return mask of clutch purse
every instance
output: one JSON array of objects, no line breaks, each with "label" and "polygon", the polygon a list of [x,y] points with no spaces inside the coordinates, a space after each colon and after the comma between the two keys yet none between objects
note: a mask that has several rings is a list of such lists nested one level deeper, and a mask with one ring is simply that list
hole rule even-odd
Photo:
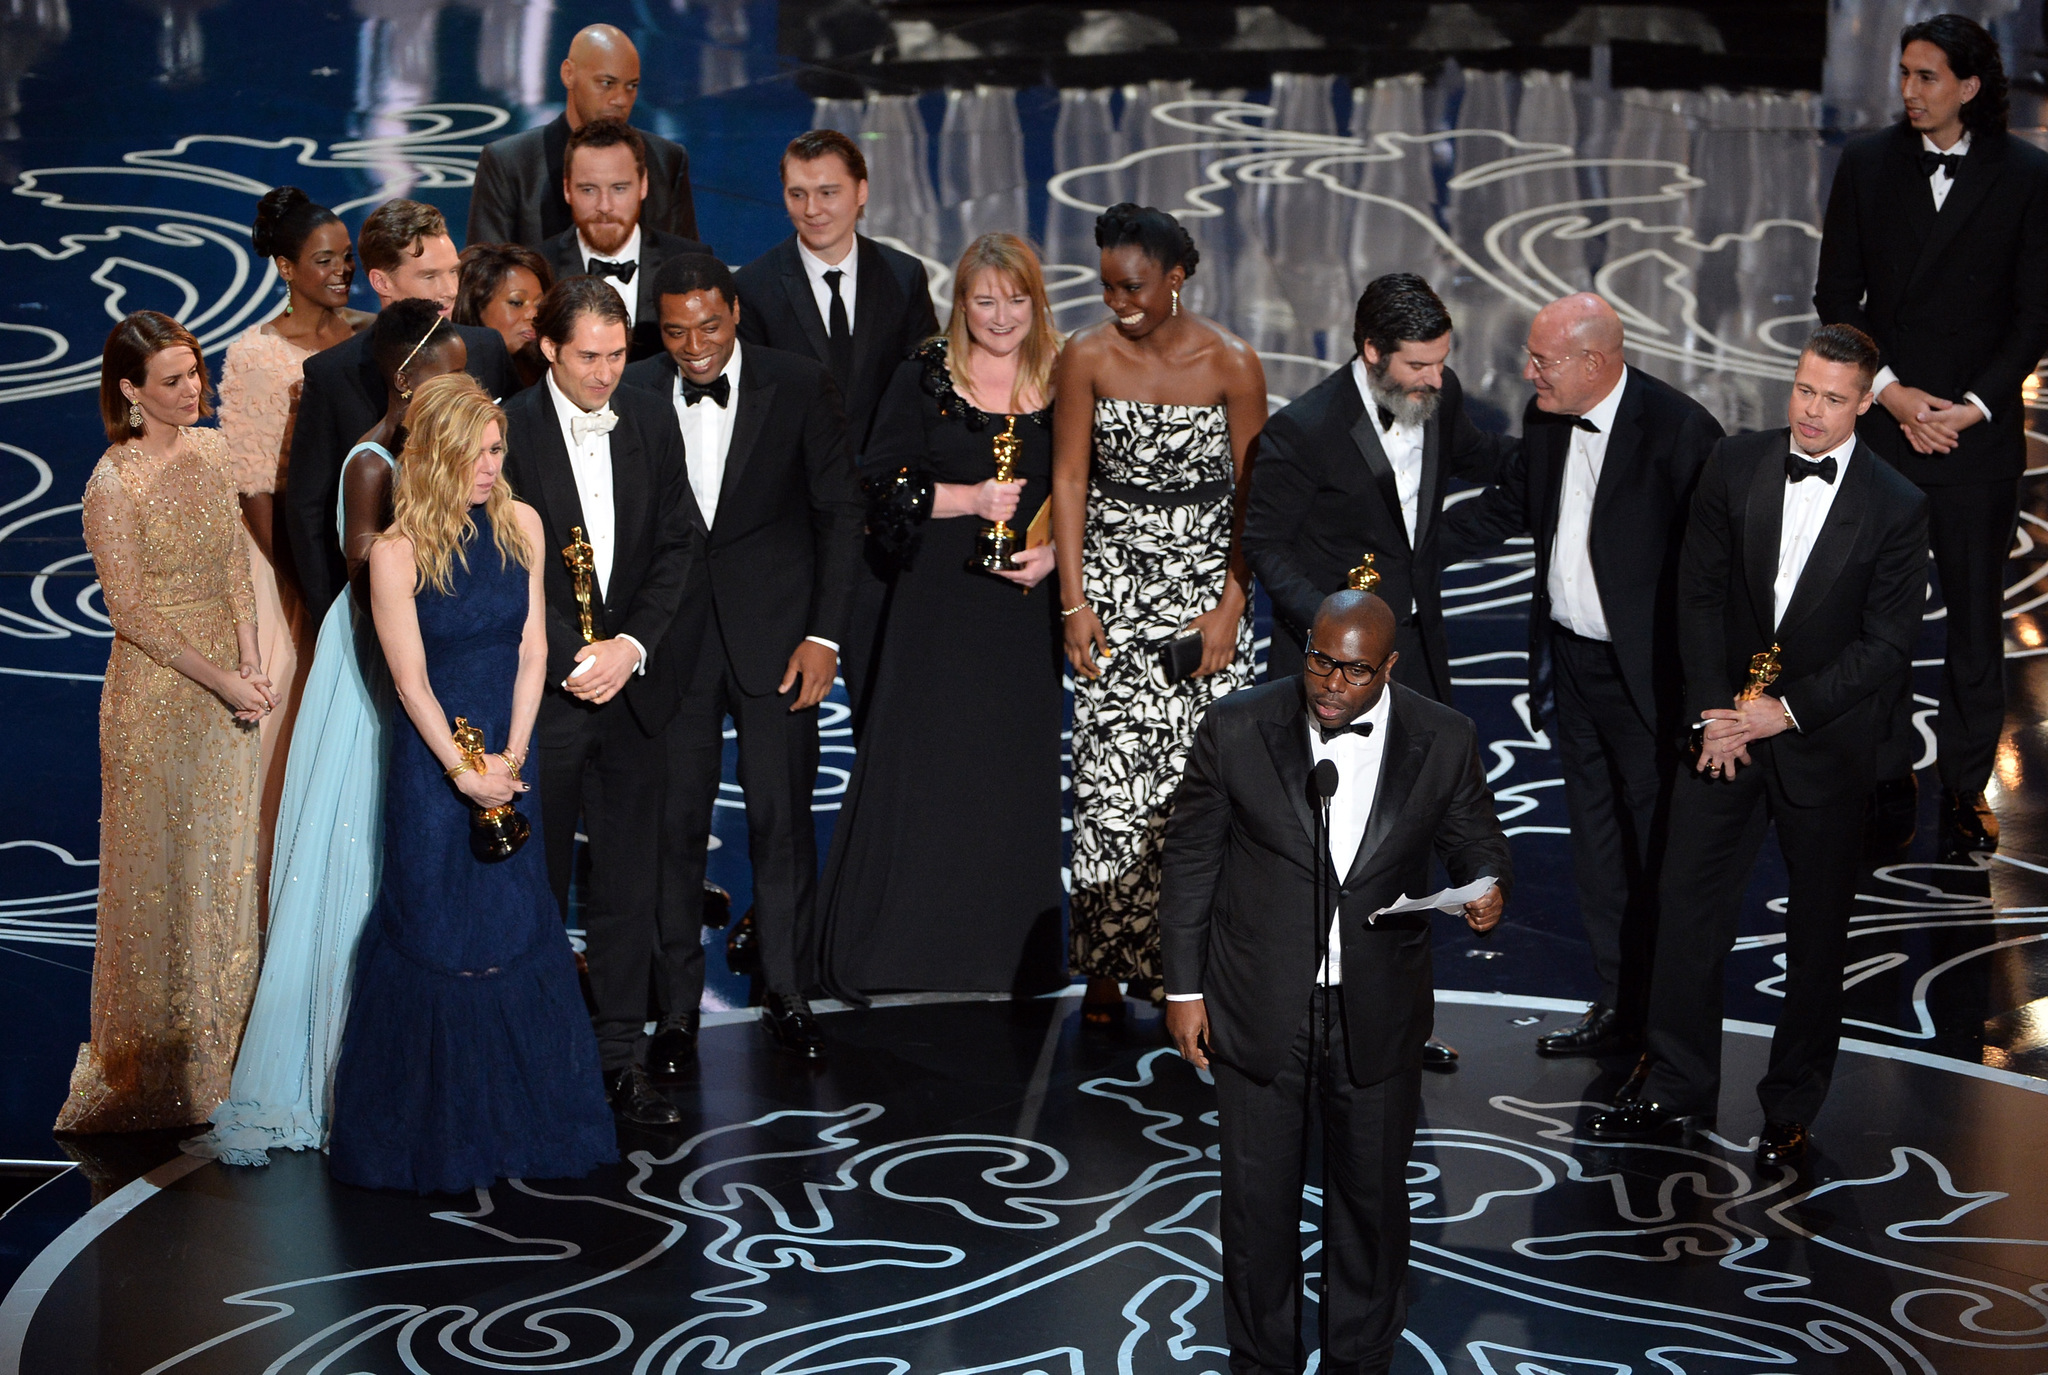
[{"label": "clutch purse", "polygon": [[1203,654],[1203,637],[1198,630],[1164,643],[1157,651],[1169,686],[1177,684],[1193,675],[1200,666]]}]

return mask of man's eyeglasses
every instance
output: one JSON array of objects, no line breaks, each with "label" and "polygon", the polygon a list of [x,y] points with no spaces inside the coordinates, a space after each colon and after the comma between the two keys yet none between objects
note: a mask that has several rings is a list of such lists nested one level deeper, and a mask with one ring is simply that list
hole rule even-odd
[{"label": "man's eyeglasses", "polygon": [[1304,650],[1305,669],[1311,674],[1320,678],[1326,678],[1341,670],[1346,682],[1355,686],[1361,686],[1371,681],[1380,671],[1380,666],[1366,661],[1339,661],[1311,647]]},{"label": "man's eyeglasses", "polygon": [[1552,359],[1548,359],[1525,349],[1525,355],[1529,367],[1538,374],[1546,376],[1586,350],[1580,350]]}]

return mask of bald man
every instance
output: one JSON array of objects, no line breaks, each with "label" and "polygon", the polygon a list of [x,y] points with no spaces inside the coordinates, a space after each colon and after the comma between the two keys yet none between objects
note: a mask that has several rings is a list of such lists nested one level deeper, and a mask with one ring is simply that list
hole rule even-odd
[{"label": "bald man", "polygon": [[[538,250],[543,242],[572,227],[573,221],[564,188],[564,155],[569,135],[591,121],[608,118],[630,121],[641,81],[639,53],[630,39],[610,24],[594,24],[576,33],[559,72],[567,97],[563,113],[544,126],[509,136],[485,147],[477,163],[465,243],[517,243]],[[646,145],[646,191],[640,221],[655,230],[693,240],[698,238],[686,149],[672,141],[641,131]]]},{"label": "bald man", "polygon": [[1419,1107],[1423,1048],[1433,1023],[1430,914],[1381,914],[1401,897],[1429,894],[1436,859],[1457,885],[1495,880],[1455,913],[1481,934],[1499,923],[1511,878],[1509,853],[1468,718],[1395,680],[1397,617],[1376,595],[1343,590],[1322,601],[1306,640],[1303,673],[1233,693],[1210,707],[1197,731],[1167,825],[1159,918],[1169,1037],[1192,1066],[1213,1071],[1219,1114],[1222,1263],[1230,1370],[1236,1375],[1278,1375],[1299,1370],[1304,1241],[1301,1234],[1309,1123],[1319,1121],[1322,1169],[1316,1273],[1323,1370],[1365,1375],[1387,1372],[1403,1326],[1409,1241],[1408,1167]]},{"label": "bald man", "polygon": [[1642,1036],[1654,934],[1658,837],[1680,739],[1681,674],[1676,633],[1676,581],[1680,546],[1695,480],[1722,428],[1701,405],[1648,374],[1625,365],[1623,324],[1608,302],[1588,292],[1552,301],[1531,322],[1523,377],[1534,387],[1519,447],[1486,493],[1447,512],[1442,539],[1445,566],[1515,535],[1533,537],[1528,679],[1532,703],[1559,754],[1583,921],[1599,992],[1582,1020],[1538,1036],[1538,1050],[1550,1055],[1599,1054],[1634,1049]]}]

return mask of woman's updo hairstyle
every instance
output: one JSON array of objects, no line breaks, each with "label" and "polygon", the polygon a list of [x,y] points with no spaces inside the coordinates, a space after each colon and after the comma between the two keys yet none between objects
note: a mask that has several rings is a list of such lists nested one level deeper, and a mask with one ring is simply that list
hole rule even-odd
[{"label": "woman's updo hairstyle", "polygon": [[326,207],[314,203],[304,191],[292,186],[280,186],[269,191],[259,201],[251,232],[252,248],[263,258],[281,258],[296,261],[306,241],[315,230],[330,222],[339,223],[338,217]]},{"label": "woman's updo hairstyle", "polygon": [[1199,253],[1190,236],[1175,217],[1154,207],[1141,207],[1132,203],[1121,203],[1111,207],[1098,216],[1095,227],[1095,243],[1103,251],[1135,244],[1164,271],[1179,266],[1187,278],[1195,274]]}]

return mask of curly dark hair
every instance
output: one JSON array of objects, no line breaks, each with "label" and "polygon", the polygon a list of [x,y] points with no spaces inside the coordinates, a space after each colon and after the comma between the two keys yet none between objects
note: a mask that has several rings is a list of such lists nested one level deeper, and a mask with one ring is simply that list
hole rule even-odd
[{"label": "curly dark hair", "polygon": [[1941,49],[1955,75],[1960,79],[1977,78],[1981,84],[1978,93],[1963,105],[1960,116],[1965,127],[1973,135],[2006,131],[2009,111],[2008,84],[1998,43],[1988,31],[1975,22],[1958,14],[1944,13],[1904,27],[1900,40],[1901,51],[1912,42],[1926,41]]},{"label": "curly dark hair", "polygon": [[481,243],[468,246],[461,252],[458,293],[450,316],[456,324],[475,326],[482,325],[482,314],[496,295],[510,270],[521,267],[534,275],[543,294],[552,288],[554,277],[548,263],[539,253],[523,245]]},{"label": "curly dark hair", "polygon": [[1194,276],[1200,255],[1189,234],[1173,215],[1153,207],[1143,207],[1127,202],[1111,206],[1098,217],[1095,224],[1095,243],[1104,251],[1135,244],[1164,271],[1179,266],[1186,278]]},{"label": "curly dark hair", "polygon": [[573,336],[577,321],[585,315],[595,315],[600,321],[620,324],[630,335],[632,323],[624,303],[617,290],[602,278],[586,275],[563,278],[549,290],[541,301],[535,324],[538,337],[550,341],[558,348],[565,347]]},{"label": "curly dark hair", "polygon": [[1354,345],[1362,355],[1363,344],[1370,342],[1382,359],[1398,350],[1403,342],[1425,342],[1438,339],[1453,328],[1453,320],[1446,307],[1425,279],[1414,273],[1399,272],[1382,275],[1369,283],[1358,300],[1354,322]]}]

